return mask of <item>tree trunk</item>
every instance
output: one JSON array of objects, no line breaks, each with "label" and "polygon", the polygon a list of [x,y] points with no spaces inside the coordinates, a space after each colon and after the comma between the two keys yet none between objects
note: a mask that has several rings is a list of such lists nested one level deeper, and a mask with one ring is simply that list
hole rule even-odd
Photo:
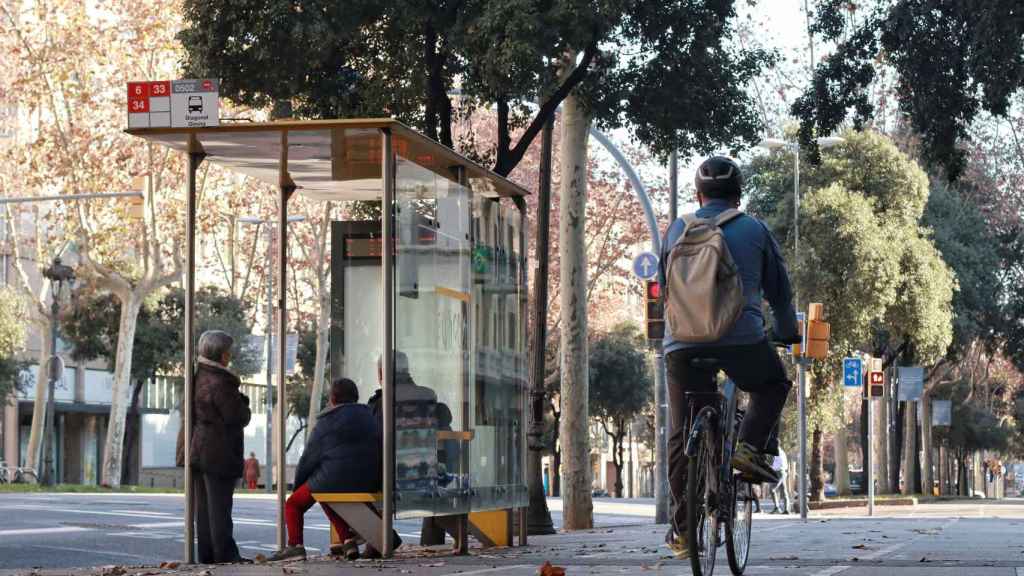
[{"label": "tree trunk", "polygon": [[903,495],[910,495],[915,493],[916,479],[918,471],[915,465],[916,455],[916,402],[906,402],[903,411],[903,455],[902,466],[903,486],[901,491]]},{"label": "tree trunk", "polygon": [[811,458],[809,471],[811,484],[809,492],[809,497],[810,501],[820,502],[824,500],[824,470],[823,463],[824,457],[823,434],[819,427],[815,427],[812,433]]},{"label": "tree trunk", "polygon": [[101,484],[113,487],[120,487],[123,462],[123,454],[126,414],[130,402],[132,357],[137,318],[143,300],[132,290],[125,295],[119,295],[121,307],[111,405],[104,454],[103,470]]},{"label": "tree trunk", "polygon": [[922,395],[921,404],[922,419],[921,426],[921,450],[923,454],[921,477],[922,491],[925,495],[929,496],[933,495],[933,489],[935,482],[933,467],[934,452],[932,430],[932,420],[931,401],[927,393]]},{"label": "tree trunk", "polygon": [[317,247],[318,275],[317,282],[319,306],[318,312],[315,369],[312,385],[306,431],[307,439],[315,426],[320,411],[327,369],[326,364],[329,347],[330,319],[330,297],[329,278],[330,270],[326,262],[327,240],[331,224],[332,203],[324,202],[323,220],[317,240]]},{"label": "tree trunk", "polygon": [[976,451],[972,453],[972,460],[973,480],[969,494],[972,498],[975,492],[979,492],[987,495],[985,491],[986,486],[985,481],[985,472],[983,464],[983,453],[980,451]]},{"label": "tree trunk", "polygon": [[139,403],[144,385],[144,380],[137,380],[132,387],[132,394],[130,406],[128,413],[130,417],[126,421],[123,463],[121,481],[123,485],[137,484],[137,466],[133,459],[136,453],[136,446],[139,436],[139,423],[136,418],[139,413]]},{"label": "tree trunk", "polygon": [[[36,386],[31,427],[25,462],[26,467],[33,468],[41,478],[40,458],[47,402],[48,380],[48,374],[46,368],[46,361],[53,353],[50,337],[52,319],[46,317],[40,328],[42,334],[39,366],[36,378]],[[18,463],[9,463],[10,466]]]},{"label": "tree trunk", "polygon": [[841,406],[840,411],[841,423],[834,435],[833,445],[835,466],[834,483],[836,489],[839,496],[848,496],[850,493],[849,472],[848,455],[848,433],[845,415],[845,406]]},{"label": "tree trunk", "polygon": [[561,497],[561,462],[562,458],[560,449],[556,449],[553,454],[553,462],[550,481],[551,487],[551,493],[552,497]]},{"label": "tree trunk", "polygon": [[[568,530],[585,530],[593,527],[593,518],[588,399],[589,394],[586,290],[587,274],[584,230],[587,192],[587,147],[590,119],[581,104],[573,94],[564,101],[561,148],[560,217],[560,247],[561,315],[563,326],[561,332],[561,390],[562,418],[560,436],[567,466],[564,472],[563,510],[564,528]],[[575,54],[566,59],[567,67],[574,66]]]},{"label": "tree trunk", "polygon": [[613,494],[615,498],[623,498],[623,486],[622,473],[624,462],[623,447],[624,435],[621,431],[622,427],[617,427],[615,436],[613,436],[613,463],[616,473],[616,477],[613,486]]},{"label": "tree trunk", "polygon": [[318,416],[322,408],[322,399],[325,387],[327,354],[329,349],[330,311],[328,302],[324,302],[329,296],[329,292],[326,292],[327,297],[321,297],[321,308],[317,322],[316,353],[315,372],[311,386],[309,412],[307,418],[306,436],[308,438],[316,424]]}]

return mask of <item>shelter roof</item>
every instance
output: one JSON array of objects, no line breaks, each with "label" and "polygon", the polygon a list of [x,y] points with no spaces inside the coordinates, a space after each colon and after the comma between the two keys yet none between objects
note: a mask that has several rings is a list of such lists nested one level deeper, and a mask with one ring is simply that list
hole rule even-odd
[{"label": "shelter roof", "polygon": [[380,129],[391,129],[393,148],[400,159],[412,162],[448,178],[454,178],[456,167],[464,168],[471,188],[477,193],[494,197],[516,197],[530,194],[527,190],[505,178],[475,163],[454,151],[418,133],[396,120],[384,119],[293,120],[258,123],[235,123],[213,127],[177,128],[129,128],[126,133],[184,152],[204,152],[207,160],[275,186],[282,182],[281,164],[287,162],[287,175],[301,193],[316,200],[373,200],[381,197],[380,171],[381,157]]}]

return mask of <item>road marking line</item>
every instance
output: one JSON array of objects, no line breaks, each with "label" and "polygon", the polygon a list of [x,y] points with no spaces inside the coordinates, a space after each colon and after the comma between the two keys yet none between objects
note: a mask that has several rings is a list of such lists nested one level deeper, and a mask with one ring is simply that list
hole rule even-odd
[{"label": "road marking line", "polygon": [[136,554],[117,552],[99,549],[87,549],[68,547],[30,544],[26,546],[33,548],[39,548],[83,553],[94,554],[105,556],[121,557],[137,559],[148,560],[153,557]]},{"label": "road marking line", "polygon": [[168,528],[183,527],[183,521],[179,520],[172,522],[148,523],[138,524],[134,524],[129,527],[139,529]]},{"label": "road marking line", "polygon": [[114,510],[110,510],[110,512],[115,513],[123,513],[135,515],[141,515],[164,516],[175,516],[175,514],[169,512],[149,511],[145,511],[123,510],[116,509]]},{"label": "road marking line", "polygon": [[100,511],[76,509],[54,508],[49,506],[33,505],[18,505],[5,508],[19,510],[38,510],[50,512],[70,513],[92,515],[115,516],[138,518],[166,519],[169,517],[162,515],[157,515],[147,512],[129,512]]},{"label": "road marking line", "polygon": [[808,576],[832,576],[840,573],[851,567],[850,566],[832,566],[811,574]]},{"label": "road marking line", "polygon": [[517,569],[530,568],[528,565],[515,565],[511,566],[508,566],[493,568],[458,573],[462,576],[469,576],[485,574],[491,574],[504,571],[508,571]]},{"label": "road marking line", "polygon": [[93,530],[89,528],[64,526],[66,527],[37,528],[35,529],[20,529],[0,530],[0,536],[14,536],[37,535],[63,533],[84,532]]}]

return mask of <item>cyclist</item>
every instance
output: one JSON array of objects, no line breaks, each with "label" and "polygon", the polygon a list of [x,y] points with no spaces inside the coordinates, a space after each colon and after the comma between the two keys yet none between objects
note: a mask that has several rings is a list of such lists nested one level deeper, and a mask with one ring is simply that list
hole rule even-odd
[{"label": "cyclist", "polygon": [[[724,223],[720,229],[742,279],[744,303],[742,313],[724,337],[717,341],[697,344],[674,341],[667,330],[664,341],[670,415],[670,433],[668,441],[669,483],[673,499],[672,524],[665,542],[678,558],[688,557],[686,541],[686,477],[688,460],[685,453],[688,430],[689,408],[685,394],[689,392],[715,392],[717,369],[700,369],[691,365],[693,358],[713,358],[738,387],[750,395],[750,403],[743,420],[732,465],[752,482],[777,482],[778,478],[771,465],[778,446],[776,429],[791,383],[773,344],[766,336],[762,307],[765,298],[771,306],[775,320],[775,340],[795,344],[799,337],[790,282],[779,246],[764,223],[744,213]],[[726,210],[738,208],[743,184],[740,167],[730,158],[715,156],[704,161],[697,170],[695,184],[700,209],[695,213],[698,218],[713,219]],[[668,227],[662,247],[661,262],[666,263],[673,246],[685,230],[685,222],[679,218]],[[662,264],[660,279],[662,286],[666,285],[665,268]]]}]

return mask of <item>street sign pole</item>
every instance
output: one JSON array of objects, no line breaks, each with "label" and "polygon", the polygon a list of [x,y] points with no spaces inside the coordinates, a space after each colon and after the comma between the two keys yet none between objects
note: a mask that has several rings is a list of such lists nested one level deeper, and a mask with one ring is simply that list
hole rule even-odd
[{"label": "street sign pole", "polygon": [[[799,358],[798,363],[799,385],[799,396],[798,400],[799,416],[799,469],[800,473],[799,482],[800,513],[802,522],[807,522],[807,468],[806,464],[807,442],[806,391],[806,358]],[[807,349],[803,347],[802,352]]]},{"label": "street sign pole", "polygon": [[868,499],[868,515],[873,517],[874,511],[875,490],[874,483],[874,468],[875,464],[874,445],[874,436],[873,393],[873,383],[869,381],[867,389],[867,446],[865,457],[865,462]]}]

